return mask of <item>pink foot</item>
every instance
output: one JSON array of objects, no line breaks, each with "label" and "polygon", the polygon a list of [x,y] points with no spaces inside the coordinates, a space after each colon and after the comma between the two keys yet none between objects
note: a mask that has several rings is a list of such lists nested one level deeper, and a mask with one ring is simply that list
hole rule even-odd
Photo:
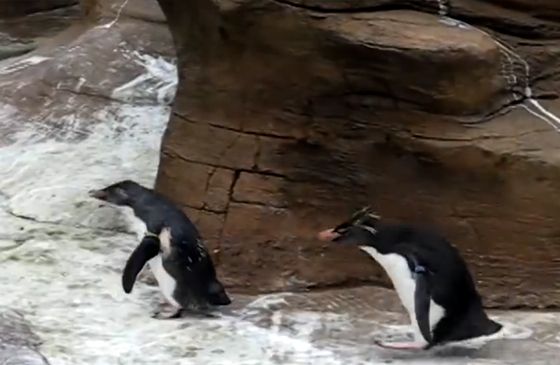
[{"label": "pink foot", "polygon": [[317,234],[317,238],[322,241],[331,241],[339,236],[340,235],[332,230],[334,229],[327,229],[322,231]]},{"label": "pink foot", "polygon": [[411,350],[419,350],[424,349],[425,345],[426,344],[411,342],[376,342],[378,346],[389,349]]}]

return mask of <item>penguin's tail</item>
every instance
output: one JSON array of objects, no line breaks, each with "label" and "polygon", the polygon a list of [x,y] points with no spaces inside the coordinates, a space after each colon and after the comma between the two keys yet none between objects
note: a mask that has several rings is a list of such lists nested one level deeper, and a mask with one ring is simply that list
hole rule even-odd
[{"label": "penguin's tail", "polygon": [[231,304],[231,300],[227,294],[224,287],[221,283],[217,281],[213,281],[208,285],[207,290],[207,296],[208,302],[212,305],[219,306],[223,306]]}]

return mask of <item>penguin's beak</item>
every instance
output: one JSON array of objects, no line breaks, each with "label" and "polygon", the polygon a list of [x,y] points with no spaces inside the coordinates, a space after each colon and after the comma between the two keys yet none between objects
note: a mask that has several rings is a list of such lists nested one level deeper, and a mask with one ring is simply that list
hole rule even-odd
[{"label": "penguin's beak", "polygon": [[101,190],[90,190],[88,193],[89,196],[96,199],[102,200],[106,200],[108,195],[105,191]]},{"label": "penguin's beak", "polygon": [[335,232],[333,229],[327,229],[322,231],[317,234],[317,238],[322,241],[332,241],[337,238],[340,237],[340,234]]}]

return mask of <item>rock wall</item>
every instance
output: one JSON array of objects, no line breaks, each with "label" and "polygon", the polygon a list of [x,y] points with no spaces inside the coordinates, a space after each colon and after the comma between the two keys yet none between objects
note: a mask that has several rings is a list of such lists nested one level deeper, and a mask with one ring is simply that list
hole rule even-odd
[{"label": "rock wall", "polygon": [[387,277],[362,253],[318,243],[313,236],[318,230],[330,226],[363,204],[372,204],[385,219],[435,225],[458,246],[470,264],[489,307],[547,307],[560,305],[560,233],[558,227],[560,184],[560,139],[549,113],[560,115],[558,95],[560,56],[560,22],[557,1],[441,1],[404,1],[378,0],[348,1],[301,0],[205,1],[159,0],[173,35],[179,58],[179,88],[163,143],[157,189],[174,199],[195,219],[212,247],[229,286],[250,291],[297,289],[347,285],[367,282],[388,285]]}]

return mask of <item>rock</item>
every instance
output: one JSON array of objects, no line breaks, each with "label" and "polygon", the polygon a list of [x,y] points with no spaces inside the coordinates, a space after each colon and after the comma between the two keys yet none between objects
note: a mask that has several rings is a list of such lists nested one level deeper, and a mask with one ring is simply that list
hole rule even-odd
[{"label": "rock", "polygon": [[15,39],[6,36],[0,33],[0,60],[8,58],[22,55],[29,52],[33,50],[37,47],[36,43],[32,41]]},{"label": "rock", "polygon": [[0,18],[9,17],[15,17],[32,14],[32,13],[48,11],[78,4],[79,0],[8,0],[3,0],[0,9]]},{"label": "rock", "polygon": [[69,27],[70,24],[78,18],[80,11],[76,5],[78,1],[44,1],[28,0],[10,3],[10,1],[2,2],[3,6],[0,10],[0,61],[4,59],[23,55],[36,49],[40,43]]},{"label": "rock", "polygon": [[14,365],[47,365],[48,361],[38,352],[38,348],[41,342],[37,335],[33,333],[24,317],[15,311],[4,308],[0,308],[0,363]]},{"label": "rock", "polygon": [[[560,104],[557,100],[560,28],[557,1],[462,1],[435,2],[378,0],[347,1],[303,0],[285,1],[159,0],[174,38],[179,60],[179,87],[163,145],[156,188],[191,211],[212,212],[212,235],[217,237],[219,269],[233,288],[262,291],[346,285],[367,282],[389,285],[384,273],[359,251],[317,243],[315,232],[336,223],[362,205],[372,204],[385,219],[434,225],[458,246],[471,266],[488,307],[526,307],[560,306],[559,278],[560,237],[556,222],[560,212],[558,180],[560,176],[560,136],[542,118],[548,118],[537,105],[560,116]],[[526,99],[529,85],[538,104]]]},{"label": "rock", "polygon": [[[167,81],[158,79],[164,70],[157,69],[171,64],[167,61],[173,61],[174,55],[170,33],[164,24],[127,17],[125,6],[118,18],[100,19],[98,23],[90,24],[83,20],[78,20],[71,26],[39,44],[39,48],[28,57],[3,65],[1,72],[3,88],[0,93],[3,102],[17,109],[13,124],[39,124],[59,139],[79,140],[88,136],[93,125],[83,125],[84,121],[93,121],[92,113],[99,113],[109,105],[116,107],[132,105],[130,91],[126,86],[132,80],[144,85],[144,95],[134,95],[135,105],[141,104],[145,106],[167,104],[172,100],[175,84],[169,84],[168,92],[160,95],[160,86]],[[0,129],[3,133],[0,139],[8,140],[21,128],[14,125],[1,125]],[[152,73],[146,77],[142,76],[148,67]],[[129,0],[129,6],[140,0]],[[106,1],[101,4],[111,3]]]}]

